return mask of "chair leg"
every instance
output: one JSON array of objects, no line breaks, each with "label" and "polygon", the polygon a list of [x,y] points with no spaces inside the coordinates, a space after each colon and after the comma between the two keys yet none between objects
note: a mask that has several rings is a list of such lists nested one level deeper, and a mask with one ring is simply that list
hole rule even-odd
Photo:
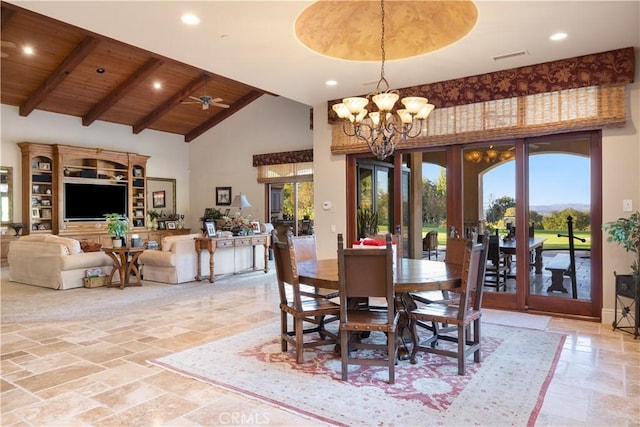
[{"label": "chair leg", "polygon": [[391,332],[387,334],[387,343],[389,374],[389,384],[395,384],[395,364],[397,359],[396,355],[396,351],[397,345],[395,332]]},{"label": "chair leg", "polygon": [[299,364],[303,363],[304,359],[303,336],[304,335],[303,328],[303,318],[295,318],[294,321],[295,326],[296,348],[296,362]]},{"label": "chair leg", "polygon": [[340,332],[341,348],[342,380],[347,382],[348,376],[348,363],[349,351],[348,347],[349,335],[349,331],[341,330]]},{"label": "chair leg", "polygon": [[417,326],[418,322],[417,319],[410,319],[409,324],[409,328],[411,332],[412,342],[412,351],[410,357],[410,363],[415,364],[417,363],[416,359],[416,355],[419,348],[419,340]]},{"label": "chair leg", "polygon": [[457,360],[458,358],[458,375],[465,375],[465,347],[467,338],[466,335],[467,330],[466,326],[462,325],[458,325]]},{"label": "chair leg", "polygon": [[281,350],[282,352],[286,352],[288,348],[287,339],[286,341],[284,337],[288,334],[288,317],[286,312],[282,311],[281,312]]},{"label": "chair leg", "polygon": [[481,324],[480,319],[476,319],[473,323],[474,334],[473,341],[474,345],[478,345],[477,349],[474,353],[474,362],[478,362],[477,363],[481,362],[481,348],[480,344],[481,334]]}]

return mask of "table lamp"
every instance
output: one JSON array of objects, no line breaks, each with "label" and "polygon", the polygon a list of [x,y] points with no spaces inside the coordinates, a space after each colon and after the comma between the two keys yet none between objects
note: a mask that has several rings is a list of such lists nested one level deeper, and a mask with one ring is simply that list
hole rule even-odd
[{"label": "table lamp", "polygon": [[242,209],[243,208],[252,206],[248,201],[246,197],[246,196],[241,193],[238,195],[234,196],[234,198],[230,206],[238,208],[238,213],[241,213]]}]

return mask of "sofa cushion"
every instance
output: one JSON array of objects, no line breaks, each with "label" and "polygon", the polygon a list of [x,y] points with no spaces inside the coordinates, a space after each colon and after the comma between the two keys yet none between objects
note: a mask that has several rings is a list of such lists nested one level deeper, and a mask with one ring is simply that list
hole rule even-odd
[{"label": "sofa cushion", "polygon": [[[181,240],[192,240],[196,237],[200,237],[200,234],[190,234],[186,235],[179,235],[167,236],[162,239],[161,243],[162,251],[165,252],[173,250],[174,242]],[[194,247],[194,253],[195,251],[195,245]]]},{"label": "sofa cushion", "polygon": [[43,242],[47,236],[48,235],[29,234],[31,235],[27,235],[21,236],[19,237],[19,241],[38,242]]},{"label": "sofa cushion", "polygon": [[74,239],[68,238],[52,235],[47,235],[44,240],[47,243],[56,243],[64,245],[67,249],[69,254],[77,254],[81,253],[81,249],[80,242]]}]

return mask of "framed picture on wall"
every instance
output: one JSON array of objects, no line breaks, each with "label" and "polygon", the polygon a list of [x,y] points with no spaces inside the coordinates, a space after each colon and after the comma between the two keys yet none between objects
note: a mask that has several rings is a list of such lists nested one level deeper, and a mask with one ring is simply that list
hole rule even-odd
[{"label": "framed picture on wall", "polygon": [[216,187],[216,204],[219,205],[223,206],[227,206],[231,205],[231,187]]},{"label": "framed picture on wall", "polygon": [[177,228],[176,225],[176,221],[166,221],[166,228],[169,230],[175,230]]},{"label": "framed picture on wall", "polygon": [[166,191],[156,191],[152,193],[153,205],[154,208],[162,208],[166,207],[165,192]]}]

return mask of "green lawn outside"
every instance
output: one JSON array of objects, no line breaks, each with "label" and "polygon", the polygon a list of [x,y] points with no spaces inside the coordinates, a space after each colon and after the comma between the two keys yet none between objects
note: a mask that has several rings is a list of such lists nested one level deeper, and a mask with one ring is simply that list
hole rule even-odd
[{"label": "green lawn outside", "polygon": [[[558,249],[569,249],[569,239],[566,237],[557,237],[559,233],[564,235],[568,234],[566,230],[535,230],[535,237],[546,239],[543,246],[545,250]],[[590,250],[590,233],[586,231],[579,231],[574,232],[574,236],[586,239],[585,244],[581,241],[574,239],[574,249]],[[447,233],[444,227],[438,228],[433,228],[423,227],[422,231],[423,235],[432,230],[438,231],[438,241],[440,245],[446,245]]]}]

